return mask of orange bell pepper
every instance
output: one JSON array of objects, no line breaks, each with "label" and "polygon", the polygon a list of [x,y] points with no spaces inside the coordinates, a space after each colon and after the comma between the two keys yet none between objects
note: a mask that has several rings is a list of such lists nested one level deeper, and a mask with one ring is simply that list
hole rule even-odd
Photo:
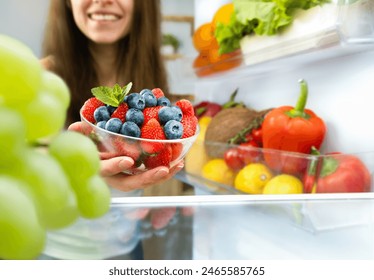
[{"label": "orange bell pepper", "polygon": [[[289,152],[293,152],[306,154],[310,154],[312,146],[319,149],[324,139],[326,132],[326,126],[323,120],[316,115],[311,109],[305,109],[308,93],[307,83],[303,80],[299,81],[301,89],[299,98],[295,107],[289,106],[283,106],[273,109],[266,115],[262,124],[263,140],[263,147],[267,149],[274,149]],[[296,174],[305,171],[308,160],[301,155],[295,155],[284,153],[269,153],[265,154],[265,160],[271,168],[285,173]]]}]

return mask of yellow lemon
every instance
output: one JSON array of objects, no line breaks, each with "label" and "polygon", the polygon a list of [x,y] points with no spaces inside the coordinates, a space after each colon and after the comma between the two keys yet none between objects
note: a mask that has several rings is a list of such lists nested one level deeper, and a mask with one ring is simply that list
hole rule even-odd
[{"label": "yellow lemon", "polygon": [[265,186],[263,190],[264,195],[265,194],[298,194],[303,192],[303,185],[301,181],[296,177],[291,175],[285,174],[281,174],[272,178]]},{"label": "yellow lemon", "polygon": [[273,177],[272,173],[269,168],[265,165],[260,163],[251,163],[246,166],[240,170],[235,179],[235,188],[241,191],[252,194],[261,194],[266,183]]},{"label": "yellow lemon", "polygon": [[202,174],[204,178],[220,183],[233,186],[233,183],[235,175],[233,171],[229,168],[223,159],[220,159],[216,158],[218,159],[213,159],[209,160],[206,164],[205,163],[202,169]]},{"label": "yellow lemon", "polygon": [[186,156],[185,161],[185,168],[186,172],[197,175],[201,175],[201,171],[203,166],[208,160],[208,156],[206,155],[204,143],[205,133],[210,122],[212,118],[207,116],[204,116],[199,119],[200,132],[195,142],[190,149]]}]

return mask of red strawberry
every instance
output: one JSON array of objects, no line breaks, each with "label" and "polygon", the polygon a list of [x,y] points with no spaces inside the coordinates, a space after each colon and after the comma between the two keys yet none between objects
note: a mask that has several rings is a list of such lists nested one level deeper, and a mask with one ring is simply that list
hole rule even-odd
[{"label": "red strawberry", "polygon": [[[152,139],[165,140],[166,138],[162,127],[158,121],[154,118],[152,118],[146,123],[142,126],[141,131],[141,138],[148,139]],[[153,154],[158,152],[163,149],[164,145],[163,143],[149,141],[143,140],[145,141],[141,141],[141,146],[144,152],[148,153],[149,154]]]},{"label": "red strawberry", "polygon": [[128,103],[121,103],[116,110],[112,113],[111,118],[118,118],[123,122],[125,122],[126,116],[126,114],[129,108],[127,104]]},{"label": "red strawberry", "polygon": [[178,101],[174,104],[180,108],[183,114],[183,116],[193,116],[195,115],[194,110],[194,108],[192,104],[189,100],[185,99],[182,99]]},{"label": "red strawberry", "polygon": [[170,144],[172,151],[172,156],[171,161],[173,161],[177,159],[181,154],[183,150],[183,146],[182,143],[172,143]]},{"label": "red strawberry", "polygon": [[197,128],[198,120],[195,116],[183,116],[181,123],[183,124],[183,133],[182,138],[187,138],[193,136],[195,133]]},{"label": "red strawberry", "polygon": [[82,109],[82,114],[86,120],[92,123],[95,123],[94,112],[98,107],[106,105],[101,101],[96,98],[97,97],[92,97],[85,102]]},{"label": "red strawberry", "polygon": [[132,141],[128,141],[121,139],[123,138],[118,137],[113,139],[112,143],[116,150],[116,156],[126,156],[131,157],[134,161],[135,162],[140,159],[141,153],[141,149],[138,143],[139,142]]},{"label": "red strawberry", "polygon": [[144,119],[144,123],[147,123],[150,119],[155,118],[158,122],[159,120],[158,115],[158,111],[163,107],[161,106],[156,106],[152,107],[146,107],[143,111]]},{"label": "red strawberry", "polygon": [[154,88],[153,90],[152,88],[152,93],[154,94],[157,99],[164,96],[164,95],[163,91],[159,88]]},{"label": "red strawberry", "polygon": [[170,161],[171,163],[172,154],[172,150],[170,145],[165,145],[163,149],[161,150],[156,154],[149,155],[149,156],[144,159],[144,165],[149,169],[155,168],[160,166],[164,166],[169,167]]}]

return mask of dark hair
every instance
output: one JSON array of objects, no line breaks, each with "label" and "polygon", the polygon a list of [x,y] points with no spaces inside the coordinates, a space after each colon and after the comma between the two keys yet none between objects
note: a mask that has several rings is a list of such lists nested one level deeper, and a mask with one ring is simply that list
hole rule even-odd
[{"label": "dark hair", "polygon": [[[98,86],[98,79],[95,71],[93,59],[88,48],[88,40],[76,25],[72,13],[69,0],[51,0],[43,47],[43,55],[52,59],[50,70],[61,76],[70,88],[71,94],[71,102],[67,118],[71,122],[79,120],[79,109],[88,98],[92,97],[91,88]],[[134,0],[134,8],[130,31],[119,43],[120,48],[117,59],[118,63],[117,68],[119,80],[133,82],[132,92],[139,91],[144,88],[154,88],[159,87],[168,95],[167,77],[160,51],[161,41],[161,16],[159,0]]]}]

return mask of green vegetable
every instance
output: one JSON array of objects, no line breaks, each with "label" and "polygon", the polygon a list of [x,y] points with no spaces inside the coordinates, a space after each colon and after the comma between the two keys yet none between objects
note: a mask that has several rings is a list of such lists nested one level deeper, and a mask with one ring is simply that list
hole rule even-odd
[{"label": "green vegetable", "polygon": [[130,81],[130,83],[123,87],[122,88],[117,84],[113,87],[102,86],[96,87],[91,89],[92,94],[98,99],[104,103],[112,106],[117,107],[123,102],[124,98],[130,91],[132,87],[132,83]]},{"label": "green vegetable", "polygon": [[245,36],[250,34],[265,35],[275,35],[283,28],[291,24],[293,20],[294,9],[302,9],[306,10],[314,7],[320,5],[330,2],[330,0],[232,0],[236,11],[232,16],[228,25],[220,23],[216,26],[215,35],[220,47],[219,50],[220,54],[228,53],[236,50],[240,48],[240,40]]}]

